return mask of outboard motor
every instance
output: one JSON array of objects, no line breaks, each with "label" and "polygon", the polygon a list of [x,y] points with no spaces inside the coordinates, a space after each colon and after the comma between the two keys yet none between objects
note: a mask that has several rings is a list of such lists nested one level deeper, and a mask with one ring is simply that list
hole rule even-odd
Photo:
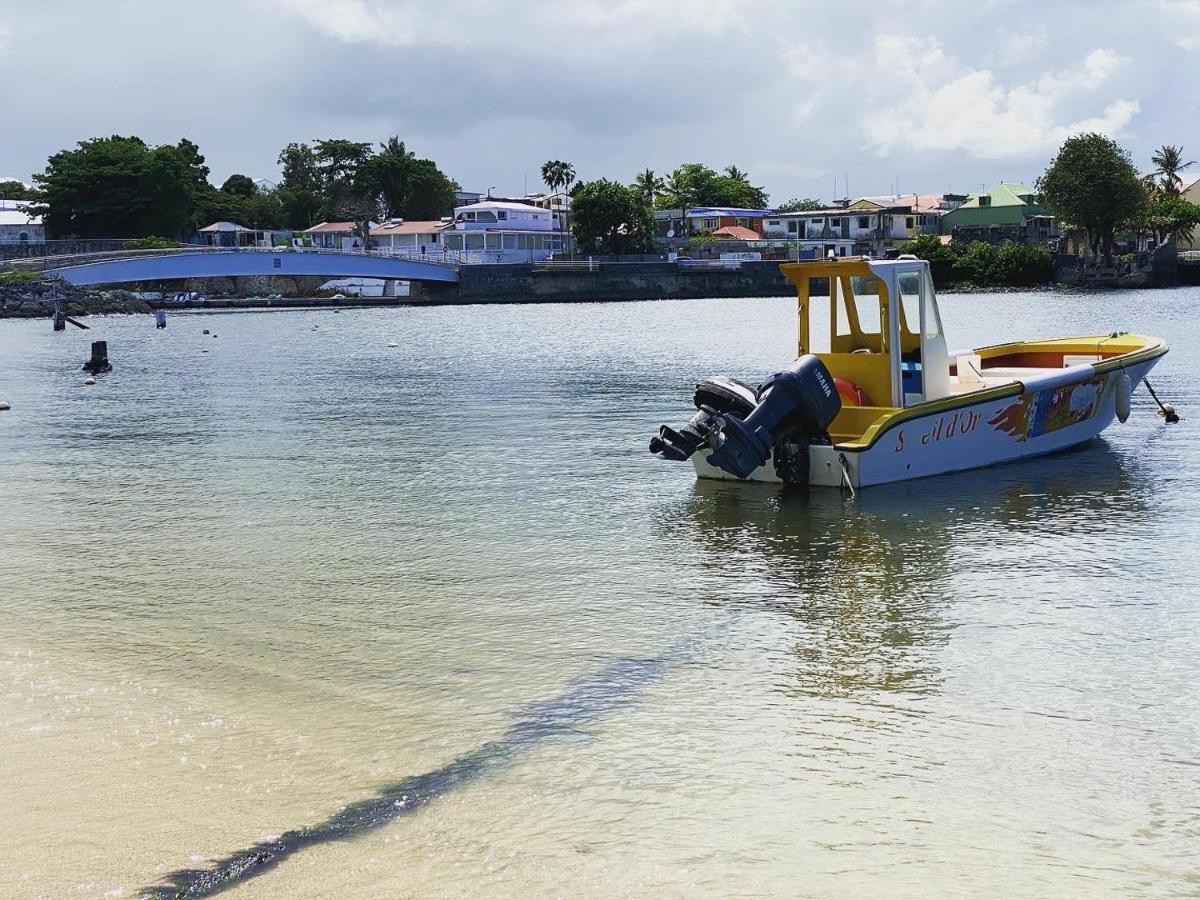
[{"label": "outboard motor", "polygon": [[705,441],[718,424],[720,415],[730,415],[743,418],[751,413],[757,404],[757,394],[753,389],[738,380],[721,376],[706,379],[695,386],[694,403],[698,411],[689,421],[677,427],[662,425],[657,436],[651,440],[649,450],[661,458],[685,462]]},{"label": "outboard motor", "polygon": [[663,426],[650,444],[650,450],[665,459],[685,460],[704,445],[714,449],[706,461],[739,478],[746,478],[775,452],[777,474],[786,481],[807,481],[807,446],[815,442],[829,443],[828,428],[842,406],[832,375],[819,358],[811,354],[799,358],[788,370],[775,374],[756,392],[734,379],[712,378],[698,384],[694,400],[699,412],[688,422],[677,428]]},{"label": "outboard motor", "polygon": [[773,447],[794,436],[807,443],[817,440],[828,441],[828,427],[841,409],[841,401],[832,376],[819,358],[811,354],[799,358],[788,370],[773,375],[759,390],[760,403],[744,421],[733,417],[724,418],[715,441],[716,451],[708,457],[708,462],[739,478],[745,478],[769,459]]}]

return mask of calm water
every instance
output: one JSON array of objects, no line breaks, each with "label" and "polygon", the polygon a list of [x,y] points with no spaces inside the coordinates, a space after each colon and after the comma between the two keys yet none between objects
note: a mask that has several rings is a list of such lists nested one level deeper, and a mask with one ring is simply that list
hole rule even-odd
[{"label": "calm water", "polygon": [[[1140,391],[1131,421],[1077,452],[1025,464],[866,491],[856,499],[694,481],[690,468],[654,460],[643,447],[659,423],[682,417],[696,377],[721,372],[757,380],[792,360],[795,312],[787,299],[174,316],[163,333],[146,316],[91,319],[93,330],[52,335],[48,321],[0,323],[0,456],[0,897],[138,897],[188,868],[235,867],[247,847],[268,847],[274,866],[226,891],[227,897],[641,897],[1195,896],[1200,893],[1200,611],[1195,548],[1199,542],[1200,290],[1086,296],[944,296],[943,313],[954,346],[1123,328],[1167,336],[1174,346],[1152,379],[1185,419],[1167,428]],[[79,369],[92,338],[107,338],[116,371],[84,389]]]}]

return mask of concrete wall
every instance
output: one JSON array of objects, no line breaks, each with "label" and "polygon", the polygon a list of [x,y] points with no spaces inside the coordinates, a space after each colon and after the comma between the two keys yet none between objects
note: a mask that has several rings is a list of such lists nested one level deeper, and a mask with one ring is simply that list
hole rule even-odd
[{"label": "concrete wall", "polygon": [[683,269],[673,263],[652,262],[646,263],[600,264],[596,271],[538,271],[530,264],[510,265],[465,266],[461,269],[459,285],[413,284],[413,300],[434,303],[463,303],[582,302],[684,298],[786,296],[795,294],[794,286],[780,273],[778,262],[744,262],[740,269]]}]

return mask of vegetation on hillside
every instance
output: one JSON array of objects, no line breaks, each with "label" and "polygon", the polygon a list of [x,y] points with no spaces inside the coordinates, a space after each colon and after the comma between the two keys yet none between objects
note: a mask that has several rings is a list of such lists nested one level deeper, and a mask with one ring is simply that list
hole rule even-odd
[{"label": "vegetation on hillside", "polygon": [[249,175],[233,174],[218,188],[209,182],[209,168],[198,146],[185,138],[175,145],[150,146],[138,137],[114,136],[86,140],[51,157],[44,172],[34,177],[37,189],[33,194],[51,235],[58,238],[141,237],[154,234],[180,240],[214,221],[232,221],[254,229],[304,229],[322,220],[366,221],[387,218],[436,219],[450,212],[458,186],[430,160],[418,158],[395,136],[373,149],[369,143],[332,139],[288,144],[277,157],[283,174],[278,187],[262,191]]}]

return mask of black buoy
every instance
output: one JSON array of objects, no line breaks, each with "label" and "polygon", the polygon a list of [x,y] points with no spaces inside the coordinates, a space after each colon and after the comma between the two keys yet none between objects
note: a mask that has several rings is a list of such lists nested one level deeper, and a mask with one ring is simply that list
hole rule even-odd
[{"label": "black buoy", "polygon": [[111,371],[112,367],[108,358],[106,341],[94,341],[91,345],[91,358],[82,366],[83,370],[94,374]]}]

